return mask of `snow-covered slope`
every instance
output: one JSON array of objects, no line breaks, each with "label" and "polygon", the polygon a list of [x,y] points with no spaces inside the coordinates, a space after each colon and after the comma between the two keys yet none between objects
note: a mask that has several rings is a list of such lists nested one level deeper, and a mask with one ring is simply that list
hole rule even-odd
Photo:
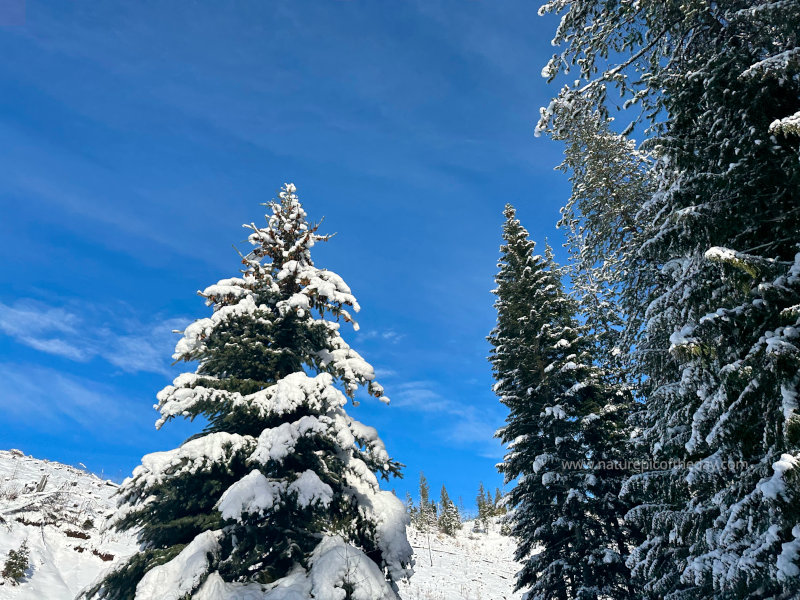
[{"label": "snow-covered slope", "polygon": [[76,593],[116,560],[130,555],[136,547],[132,536],[115,532],[100,532],[102,525],[115,506],[112,496],[117,486],[84,471],[58,463],[33,458],[13,450],[0,452],[0,568],[5,563],[8,552],[19,548],[26,541],[30,554],[30,567],[24,581],[17,586],[0,578],[0,600],[71,600]]},{"label": "snow-covered slope", "polygon": [[[135,539],[129,534],[103,530],[102,526],[115,507],[114,493],[117,486],[85,471],[58,463],[33,458],[18,451],[0,451],[0,570],[9,552],[16,549],[26,540],[30,550],[30,567],[24,580],[17,586],[0,578],[0,600],[72,600],[81,589],[96,579],[102,571],[136,551]],[[512,596],[514,574],[517,568],[512,558],[513,544],[509,538],[499,535],[496,525],[487,533],[472,533],[472,523],[466,523],[455,538],[439,535],[424,535],[411,528],[408,535],[415,552],[415,574],[410,583],[401,584],[402,600],[509,600]]]},{"label": "snow-covered slope", "polygon": [[513,560],[514,545],[510,537],[499,535],[499,525],[491,524],[488,533],[473,533],[473,522],[466,522],[455,537],[423,534],[412,528],[409,532],[409,538],[415,553],[415,573],[409,584],[401,584],[401,595],[404,600],[507,600],[521,597],[521,593],[513,594],[514,575],[520,566]]}]

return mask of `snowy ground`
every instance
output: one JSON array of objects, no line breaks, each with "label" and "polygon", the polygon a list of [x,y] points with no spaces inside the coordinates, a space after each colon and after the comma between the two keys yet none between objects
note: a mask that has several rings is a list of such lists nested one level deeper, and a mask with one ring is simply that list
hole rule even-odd
[{"label": "snowy ground", "polygon": [[455,538],[439,534],[427,536],[413,529],[409,532],[409,538],[415,553],[415,574],[409,584],[400,585],[402,600],[508,600],[522,596],[513,592],[514,576],[519,567],[513,560],[514,545],[511,539],[498,533],[499,525],[491,524],[488,533],[473,533],[473,522],[467,522]]},{"label": "snowy ground", "polygon": [[58,463],[35,459],[14,451],[0,451],[0,565],[4,564],[9,550],[16,549],[26,540],[30,550],[30,568],[26,580],[18,586],[0,580],[0,600],[65,600],[74,598],[76,593],[116,560],[130,555],[136,547],[131,536],[114,532],[100,533],[100,527],[113,509],[115,503],[111,498],[117,486],[84,471]]},{"label": "snowy ground", "polygon": [[[106,518],[113,512],[116,485],[84,471],[58,463],[33,458],[16,451],[0,451],[0,569],[10,550],[17,549],[26,540],[30,549],[31,566],[24,581],[19,586],[0,580],[0,600],[72,600],[79,591],[117,561],[136,551],[135,541],[131,535],[101,530]],[[488,533],[472,533],[472,523],[466,523],[455,538],[439,535],[424,535],[412,529],[409,538],[415,552],[415,574],[410,583],[401,585],[402,600],[508,600],[512,598],[513,581],[517,566],[512,559],[513,545],[509,538],[499,535],[495,524]]]}]

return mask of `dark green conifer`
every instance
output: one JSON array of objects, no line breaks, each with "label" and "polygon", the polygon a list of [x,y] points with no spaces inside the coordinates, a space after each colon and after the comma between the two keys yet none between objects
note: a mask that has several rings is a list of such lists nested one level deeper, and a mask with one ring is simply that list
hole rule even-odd
[{"label": "dark green conifer", "polygon": [[438,521],[439,531],[447,535],[452,536],[462,527],[460,514],[458,509],[450,498],[444,485],[443,485],[440,492],[439,511],[439,516]]},{"label": "dark green conifer", "polygon": [[533,255],[534,245],[509,204],[506,208],[496,293],[497,325],[489,338],[493,348],[490,358],[496,380],[495,391],[509,410],[505,426],[497,433],[509,450],[499,467],[508,484],[514,484],[507,497],[510,528],[518,543],[516,557],[523,565],[517,576],[516,589],[525,590],[528,598],[538,600],[596,600],[609,597],[619,599],[636,597],[625,562],[630,535],[621,518],[627,509],[617,496],[625,473],[619,461],[624,443],[629,396],[593,364],[589,351],[593,345],[585,327],[577,323],[575,302],[563,292],[559,270],[548,247],[545,257]]},{"label": "dark green conifer", "polygon": [[[340,322],[353,322],[348,310],[360,308],[344,281],[336,273],[315,267],[309,254],[315,243],[328,240],[306,218],[292,184],[285,185],[278,200],[268,204],[267,226],[247,225],[254,250],[242,259],[242,276],[221,281],[201,293],[214,313],[188,326],[177,346],[174,359],[197,364],[196,371],[184,373],[158,394],[159,427],[178,417],[204,420],[206,427],[175,450],[147,455],[120,488],[120,507],[113,524],[120,529],[137,529],[142,550],[117,567],[85,595],[110,600],[148,600],[195,597],[236,598],[260,594],[266,599],[341,594],[342,598],[363,597],[366,592],[386,600],[396,600],[396,581],[410,575],[411,549],[404,532],[408,519],[404,505],[391,492],[380,490],[376,473],[386,479],[399,473],[400,465],[390,458],[375,430],[351,418],[343,409],[361,386],[376,398],[384,398],[371,366],[340,337]],[[331,569],[331,562],[340,561],[342,569]]]}]

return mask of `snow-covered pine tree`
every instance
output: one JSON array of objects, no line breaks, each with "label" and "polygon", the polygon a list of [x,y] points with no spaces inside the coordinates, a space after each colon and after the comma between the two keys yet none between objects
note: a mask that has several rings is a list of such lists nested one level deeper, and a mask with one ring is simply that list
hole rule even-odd
[{"label": "snow-covered pine tree", "polygon": [[493,348],[490,359],[496,380],[495,391],[510,411],[505,425],[497,434],[509,448],[504,460],[499,466],[508,484],[515,483],[507,497],[512,534],[518,539],[517,559],[523,562],[516,584],[530,600],[621,598],[635,597],[624,561],[630,538],[621,517],[626,509],[617,496],[625,472],[620,468],[621,450],[624,445],[628,396],[593,365],[588,351],[592,346],[585,328],[577,323],[575,302],[563,291],[559,270],[549,250],[545,257],[533,255],[534,245],[509,204],[506,209],[496,291],[497,324],[489,338]]},{"label": "snow-covered pine tree", "polygon": [[13,549],[9,551],[2,570],[0,574],[3,578],[7,580],[13,585],[17,584],[25,577],[26,573],[30,567],[30,560],[29,551],[26,540],[21,545],[17,550]]},{"label": "snow-covered pine tree", "polygon": [[[682,364],[682,383],[695,372],[705,375],[685,388],[700,400],[693,414],[691,435],[685,447],[696,464],[687,476],[691,498],[686,513],[703,514],[710,527],[696,531],[681,582],[693,596],[800,597],[800,415],[796,401],[800,384],[800,138],[790,125],[800,114],[800,6],[797,2],[731,2],[723,16],[723,24],[698,44],[703,56],[686,66],[714,82],[701,92],[684,83],[670,90],[678,107],[700,102],[692,113],[684,114],[670,126],[677,142],[666,150],[679,159],[696,152],[701,160],[689,167],[674,206],[680,209],[706,204],[690,200],[690,195],[705,194],[714,210],[706,225],[711,231],[694,250],[703,256],[713,279],[720,279],[704,315],[689,320],[672,336],[670,351]],[[698,152],[706,135],[716,141]]]},{"label": "snow-covered pine tree", "polygon": [[[573,112],[582,103],[606,115],[606,85],[616,85],[626,106],[641,106],[650,126],[645,146],[656,160],[649,179],[656,187],[635,214],[636,238],[601,249],[607,259],[621,252],[638,260],[635,268],[622,270],[618,282],[627,311],[630,360],[645,406],[639,439],[648,446],[656,466],[630,480],[624,492],[640,504],[629,514],[647,534],[631,558],[632,570],[652,598],[789,597],[800,591],[797,549],[800,520],[792,502],[798,495],[797,459],[800,449],[794,429],[796,322],[792,308],[800,302],[793,280],[800,227],[800,138],[797,133],[800,98],[798,31],[800,27],[800,3],[765,0],[736,0],[688,5],[679,1],[610,4],[593,0],[554,0],[543,7],[544,12],[564,12],[555,42],[566,47],[544,70],[549,77],[576,67],[580,74],[544,112],[540,127],[573,135],[580,125]],[[580,226],[587,239],[608,229],[600,216],[608,204],[593,200],[583,207]],[[588,194],[600,197],[613,187],[610,179]]]},{"label": "snow-covered pine tree", "polygon": [[702,402],[693,415],[692,436],[687,446],[699,456],[687,479],[692,498],[688,508],[707,512],[716,519],[694,545],[682,581],[704,597],[800,598],[800,414],[797,401],[800,388],[800,252],[790,261],[770,260],[721,248],[711,248],[705,258],[721,265],[720,276],[740,283],[750,294],[741,304],[716,310],[675,340],[673,351],[685,360],[684,372],[700,371],[710,361],[718,370],[698,392]]},{"label": "snow-covered pine tree", "polygon": [[337,274],[313,265],[310,252],[315,243],[329,239],[308,222],[292,184],[286,184],[269,207],[266,226],[246,225],[253,251],[243,258],[243,276],[218,282],[201,292],[214,313],[188,326],[176,348],[174,359],[199,364],[193,373],[184,373],[158,394],[159,427],[176,417],[205,419],[207,427],[174,450],[147,455],[120,488],[120,507],[113,523],[119,529],[138,529],[142,549],[86,593],[87,598],[151,600],[198,598],[397,599],[395,582],[411,575],[412,551],[406,537],[407,516],[404,505],[389,491],[381,491],[376,473],[385,478],[399,474],[400,464],[390,458],[375,430],[351,418],[343,408],[362,385],[373,396],[387,401],[370,365],[340,337],[340,321],[353,322],[347,308],[360,309],[349,288]]},{"label": "snow-covered pine tree", "polygon": [[439,531],[447,535],[454,536],[457,531],[462,528],[461,518],[458,509],[450,498],[444,484],[440,491],[439,512],[439,516],[438,521]]},{"label": "snow-covered pine tree", "polygon": [[423,472],[420,472],[418,492],[419,492],[419,507],[416,513],[416,520],[415,524],[420,531],[429,532],[436,527],[437,519],[436,503],[431,499],[429,485]]}]

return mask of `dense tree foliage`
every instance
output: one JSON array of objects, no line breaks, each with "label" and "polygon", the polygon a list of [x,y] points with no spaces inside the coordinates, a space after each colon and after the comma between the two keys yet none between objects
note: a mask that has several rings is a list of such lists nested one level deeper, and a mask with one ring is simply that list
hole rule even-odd
[{"label": "dense tree foliage", "polygon": [[343,280],[336,273],[315,267],[309,253],[315,243],[327,240],[306,218],[292,184],[285,185],[278,200],[268,204],[267,226],[248,225],[253,252],[243,257],[242,276],[223,280],[201,292],[214,313],[189,325],[177,346],[174,359],[197,364],[195,372],[185,373],[158,394],[159,427],[177,417],[202,418],[208,426],[175,450],[147,455],[122,486],[115,527],[137,529],[142,549],[89,591],[88,596],[111,599],[218,598],[270,597],[397,599],[395,582],[410,575],[411,549],[404,532],[408,521],[404,505],[391,492],[381,491],[375,473],[385,478],[398,474],[401,465],[390,458],[375,430],[351,418],[343,409],[361,386],[378,399],[384,395],[371,366],[340,337],[340,321],[353,322],[347,308],[358,311],[358,304]]},{"label": "dense tree foliage", "polygon": [[560,271],[548,247],[545,256],[533,255],[534,245],[510,205],[506,208],[496,293],[497,324],[489,339],[493,347],[490,359],[497,382],[494,389],[509,410],[506,425],[497,433],[509,450],[499,467],[509,483],[514,483],[507,500],[512,534],[518,539],[517,559],[524,562],[515,586],[526,591],[528,598],[539,600],[576,598],[587,599],[635,597],[625,562],[630,535],[621,518],[625,510],[618,496],[624,472],[621,450],[624,446],[629,395],[593,364],[590,350],[594,345],[587,327],[577,322],[577,305],[563,290]]},{"label": "dense tree foliage", "polygon": [[[590,0],[552,0],[541,10],[563,15],[554,41],[564,49],[544,69],[551,80],[569,72],[573,80],[543,112],[540,127],[565,143],[574,192],[563,214],[582,294],[609,311],[595,311],[595,322],[610,325],[604,363],[622,372],[635,389],[642,408],[634,422],[639,433],[635,441],[647,466],[627,482],[622,493],[636,505],[626,517],[646,533],[628,562],[650,598],[787,597],[800,593],[798,486],[798,414],[800,227],[800,47],[800,6],[797,2],[736,0],[720,2],[610,2]],[[620,126],[609,119],[614,89],[621,97]],[[645,139],[637,146],[631,139],[635,132]]]}]

